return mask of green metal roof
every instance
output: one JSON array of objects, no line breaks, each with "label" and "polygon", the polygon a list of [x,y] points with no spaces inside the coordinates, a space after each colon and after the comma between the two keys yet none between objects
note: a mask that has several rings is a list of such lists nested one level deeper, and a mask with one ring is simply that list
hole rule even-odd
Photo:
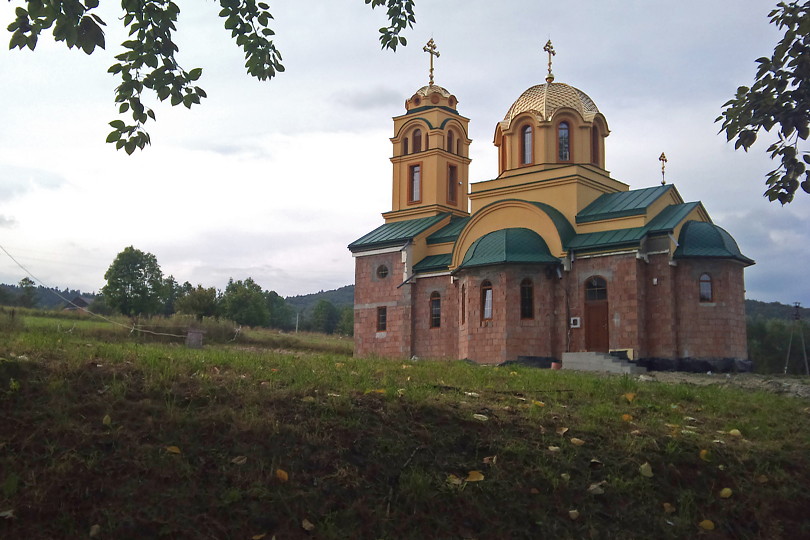
[{"label": "green metal roof", "polygon": [[689,203],[675,204],[666,207],[656,216],[648,222],[646,226],[647,232],[654,234],[672,232],[677,225],[693,211],[696,207],[700,206],[701,202],[691,202]]},{"label": "green metal roof", "polygon": [[737,244],[728,232],[718,226],[708,222],[688,221],[681,230],[678,241],[679,245],[674,254],[673,258],[728,258],[737,260],[747,265],[753,265],[754,261],[742,255]]},{"label": "green metal roof", "polygon": [[348,245],[348,249],[354,252],[382,248],[402,244],[412,239],[429,228],[437,224],[442,220],[446,218],[449,214],[443,213],[438,215],[410,220],[388,223],[384,224]]},{"label": "green metal roof", "polygon": [[444,254],[427,256],[413,266],[413,271],[416,273],[423,273],[437,271],[447,270],[452,260],[452,254],[450,253]]},{"label": "green metal roof", "polygon": [[458,237],[460,233],[469,221],[470,217],[461,217],[453,216],[449,224],[430,235],[427,239],[427,244],[435,244],[449,242],[454,242]]},{"label": "green metal roof", "polygon": [[576,223],[584,223],[622,217],[644,214],[649,206],[655,201],[673,188],[672,184],[615,193],[603,194],[577,214]]},{"label": "green metal roof", "polygon": [[475,240],[466,252],[460,268],[498,264],[522,264],[557,263],[561,261],[551,254],[547,245],[543,238],[535,232],[525,228],[512,228],[498,230],[487,234]]},{"label": "green metal roof", "polygon": [[671,232],[693,209],[701,204],[698,202],[685,203],[667,206],[644,227],[638,227],[590,233],[578,234],[567,246],[568,250],[583,251],[638,245],[644,236],[650,234],[663,234]]},{"label": "green metal roof", "polygon": [[567,248],[571,251],[581,251],[633,245],[638,245],[640,241],[646,233],[645,227],[635,227],[637,228],[620,229],[616,230],[579,234],[568,244]]},{"label": "green metal roof", "polygon": [[562,245],[565,246],[576,236],[576,232],[574,228],[561,212],[555,208],[547,204],[538,202],[532,202],[533,205],[541,209],[550,217],[556,228],[560,237]]}]

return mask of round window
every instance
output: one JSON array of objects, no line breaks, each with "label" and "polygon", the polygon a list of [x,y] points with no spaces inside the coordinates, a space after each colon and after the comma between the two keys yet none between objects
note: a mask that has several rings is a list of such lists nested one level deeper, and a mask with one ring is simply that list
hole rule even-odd
[{"label": "round window", "polygon": [[381,265],[377,268],[376,273],[377,277],[381,279],[386,278],[388,275],[388,270],[387,266],[383,265]]}]

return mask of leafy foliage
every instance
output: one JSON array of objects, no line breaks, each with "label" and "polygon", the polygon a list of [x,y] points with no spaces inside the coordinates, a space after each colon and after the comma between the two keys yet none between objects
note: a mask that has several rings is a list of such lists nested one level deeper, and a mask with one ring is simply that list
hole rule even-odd
[{"label": "leafy foliage", "polygon": [[320,300],[316,305],[313,311],[311,324],[312,330],[329,334],[334,333],[339,321],[340,314],[336,307],[331,302],[324,300]]},{"label": "leafy foliage", "polygon": [[[121,19],[130,37],[121,44],[125,51],[115,56],[116,62],[107,70],[120,78],[115,97],[121,115],[129,114],[131,123],[118,119],[109,123],[112,129],[106,140],[129,154],[150,144],[150,137],[143,127],[150,120],[156,120],[155,111],[143,103],[144,90],[153,92],[160,101],[169,100],[172,106],[182,105],[189,109],[206,97],[205,91],[194,83],[203,75],[200,67],[186,71],[179,63],[175,54],[180,50],[173,40],[180,8],[172,0],[123,0]],[[99,6],[99,0],[26,0],[23,7],[16,7],[16,18],[7,28],[12,34],[9,47],[34,50],[43,31],[52,28],[54,40],[64,42],[70,48],[78,48],[88,54],[106,46],[103,28],[107,24],[92,11]],[[273,41],[274,31],[269,27],[273,18],[267,3],[250,0],[219,0],[220,7],[219,16],[224,19],[224,26],[244,52],[246,73],[262,82],[284,71],[281,54]],[[373,7],[386,6],[389,26],[380,29],[381,48],[394,50],[407,42],[399,33],[415,23],[413,0],[364,0]]]},{"label": "leafy foliage", "polygon": [[162,306],[165,290],[162,272],[155,256],[129,246],[118,254],[104,276],[107,284],[102,288],[102,292],[106,299],[107,304],[125,315],[133,316],[138,315],[150,316],[159,312]]},{"label": "leafy foliage", "polygon": [[218,314],[218,306],[219,300],[217,292],[214,287],[206,288],[199,284],[197,287],[189,290],[175,301],[176,312],[195,316],[197,320],[201,320],[205,317],[212,317]]},{"label": "leafy foliage", "polygon": [[769,15],[771,23],[786,33],[776,46],[771,57],[762,57],[756,61],[759,65],[754,83],[751,87],[739,86],[735,97],[724,104],[724,112],[715,120],[722,123],[721,131],[725,131],[729,141],[736,138],[735,149],[743,148],[746,152],[754,143],[761,128],[768,132],[778,125],[778,140],[767,148],[772,159],[780,159],[780,166],[767,174],[765,195],[770,200],[786,204],[792,201],[795,193],[800,186],[805,192],[810,193],[810,156],[807,151],[800,148],[800,142],[806,141],[810,132],[810,0],[802,2],[780,2]]},{"label": "leafy foliage", "polygon": [[27,277],[23,277],[19,282],[19,286],[22,290],[22,294],[18,297],[17,302],[19,306],[30,308],[35,306],[37,291],[34,281]]},{"label": "leafy foliage", "polygon": [[250,326],[265,326],[269,323],[270,313],[265,298],[263,290],[251,277],[244,280],[235,281],[230,278],[221,300],[221,309],[223,316],[239,324]]}]

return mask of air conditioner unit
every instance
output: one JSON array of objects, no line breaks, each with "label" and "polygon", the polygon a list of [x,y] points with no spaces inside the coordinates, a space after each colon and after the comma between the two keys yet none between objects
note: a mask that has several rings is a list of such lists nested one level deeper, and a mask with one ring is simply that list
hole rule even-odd
[{"label": "air conditioner unit", "polygon": [[571,317],[570,320],[570,328],[580,328],[581,326],[581,318],[579,317]]}]

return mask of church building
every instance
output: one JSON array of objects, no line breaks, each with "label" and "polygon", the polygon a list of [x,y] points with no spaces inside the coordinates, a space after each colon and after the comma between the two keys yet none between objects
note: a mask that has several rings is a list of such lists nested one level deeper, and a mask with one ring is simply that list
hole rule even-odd
[{"label": "church building", "polygon": [[548,42],[549,68],[545,83],[527,88],[508,108],[494,130],[494,144],[498,149],[498,177],[470,184],[468,119],[459,113],[457,97],[433,82],[433,40],[424,49],[431,54],[430,84],[419,89],[405,101],[405,113],[393,118],[392,209],[382,214],[385,223],[348,245],[356,263],[354,327],[355,355],[399,358],[465,359],[489,364],[522,359],[538,363],[563,362],[565,353],[612,353],[653,369],[737,369],[748,361],[744,305],[744,268],[755,263],[743,255],[730,234],[714,223],[700,201],[685,202],[674,185],[664,183],[635,189],[611,177],[605,166],[609,129],[607,120],[587,93],[555,80],[551,72],[552,46]]}]

